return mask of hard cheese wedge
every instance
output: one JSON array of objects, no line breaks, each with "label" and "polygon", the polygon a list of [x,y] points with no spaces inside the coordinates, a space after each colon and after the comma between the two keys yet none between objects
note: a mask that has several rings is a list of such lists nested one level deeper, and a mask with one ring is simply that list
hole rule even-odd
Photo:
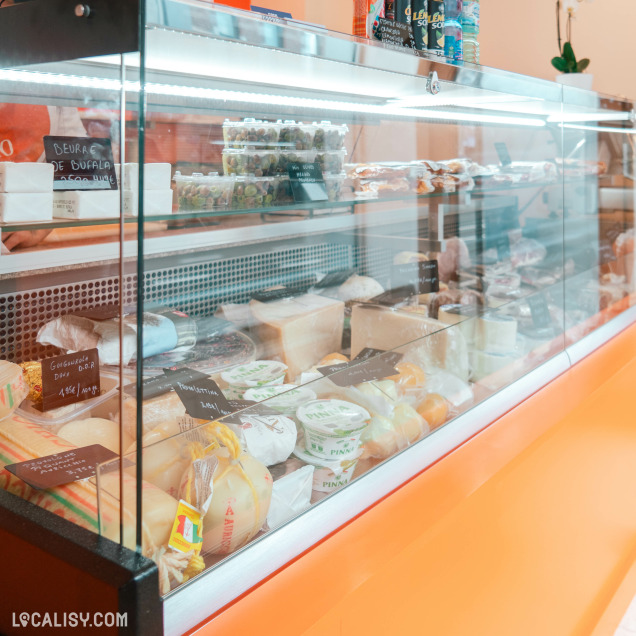
[{"label": "hard cheese wedge", "polygon": [[302,372],[310,368],[329,353],[340,350],[344,323],[344,302],[310,294],[267,303],[251,300],[250,307],[256,323],[255,330],[266,351],[266,357],[279,357],[288,367],[288,379],[293,380]]},{"label": "hard cheese wedge", "polygon": [[396,349],[405,354],[405,360],[413,362],[426,369],[435,368],[446,369],[464,380],[468,379],[469,372],[466,340],[458,328],[449,328],[441,322],[416,313],[373,305],[355,305],[352,310],[351,326],[352,338],[351,353],[352,359],[366,347],[384,350]]}]

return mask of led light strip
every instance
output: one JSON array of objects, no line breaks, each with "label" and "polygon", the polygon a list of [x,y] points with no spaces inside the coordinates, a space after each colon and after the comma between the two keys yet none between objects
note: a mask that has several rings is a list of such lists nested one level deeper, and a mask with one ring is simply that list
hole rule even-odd
[{"label": "led light strip", "polygon": [[629,135],[636,135],[636,129],[632,128],[621,128],[597,126],[593,126],[570,124],[560,124],[561,128],[582,130],[589,131],[605,132]]},{"label": "led light strip", "polygon": [[[545,119],[524,117],[487,115],[477,115],[439,110],[429,110],[406,108],[397,108],[391,105],[373,105],[354,102],[253,93],[244,91],[237,91],[151,83],[147,83],[144,88],[147,94],[196,98],[211,101],[221,101],[255,103],[262,105],[280,106],[282,98],[286,106],[342,112],[360,113],[386,116],[435,120],[446,120],[454,122],[481,123],[533,127],[545,127],[546,123]],[[121,82],[116,80],[16,70],[0,70],[0,80],[19,82],[117,91],[121,91]],[[140,92],[140,82],[125,82],[125,89],[129,92]]]},{"label": "led light strip", "polygon": [[582,114],[571,114],[553,115],[549,116],[547,121],[551,123],[580,123],[589,122],[612,121],[628,121],[633,117],[632,113],[623,111],[619,112],[613,112]]}]

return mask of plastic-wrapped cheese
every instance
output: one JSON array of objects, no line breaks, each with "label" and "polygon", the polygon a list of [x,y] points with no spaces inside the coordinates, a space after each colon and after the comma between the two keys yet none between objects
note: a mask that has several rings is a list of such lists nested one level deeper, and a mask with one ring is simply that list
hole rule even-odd
[{"label": "plastic-wrapped cheese", "polygon": [[[173,434],[177,434],[179,430],[176,423],[177,418],[186,414],[184,405],[176,393],[172,391],[143,401],[142,412],[143,432],[146,433],[152,430],[158,426],[163,426],[167,423],[174,423]],[[124,429],[133,440],[136,436],[137,401],[131,397],[125,400],[123,406],[123,423]]]},{"label": "plastic-wrapped cheese", "polygon": [[[57,432],[58,436],[66,440],[79,447],[88,446],[94,444],[98,444],[114,452],[119,454],[120,450],[119,437],[119,425],[110,420],[99,418],[87,418],[89,419],[74,420],[62,426]],[[125,450],[131,446],[132,439],[124,432],[122,448]]]},{"label": "plastic-wrapped cheese", "polygon": [[372,305],[355,305],[352,310],[351,327],[352,336],[351,347],[352,359],[366,347],[384,350],[398,349],[405,353],[404,362],[413,362],[424,369],[439,368],[448,370],[464,380],[468,379],[469,369],[467,348],[465,338],[459,330],[451,329],[439,321],[414,313]]},{"label": "plastic-wrapped cheese", "polygon": [[0,360],[0,420],[12,414],[29,393],[29,388],[24,379],[22,368],[16,364],[4,360]]},{"label": "plastic-wrapped cheese", "polygon": [[[89,530],[99,532],[98,511],[98,494],[94,479],[74,482],[46,490],[36,490],[5,469],[5,465],[76,449],[76,446],[23,418],[15,415],[0,422],[0,488],[19,496]],[[143,481],[142,487],[143,509],[143,548],[145,554],[151,554],[156,547],[167,543],[177,509],[178,502],[166,493]],[[119,472],[100,475],[99,512],[103,535],[119,543]],[[124,546],[135,548],[135,480],[124,472]]]}]

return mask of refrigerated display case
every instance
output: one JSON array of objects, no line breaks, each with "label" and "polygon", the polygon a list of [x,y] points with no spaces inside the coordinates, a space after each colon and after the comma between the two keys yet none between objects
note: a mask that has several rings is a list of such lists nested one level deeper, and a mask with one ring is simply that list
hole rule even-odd
[{"label": "refrigerated display case", "polygon": [[[131,630],[177,634],[193,628],[456,448],[633,322],[633,152],[633,103],[470,64],[455,63],[353,37],[190,0],[127,3],[123,29],[118,4],[31,3],[6,8],[0,26],[2,103],[47,109],[48,117],[80,115],[87,138],[109,138],[117,167],[117,188],[106,191],[67,190],[60,176],[20,187],[1,180],[2,233],[43,231],[42,243],[0,256],[2,318],[0,350],[13,383],[27,381],[29,396],[0,423],[3,466],[96,444],[110,448],[114,459],[99,464],[90,478],[38,491],[4,468],[2,502],[9,536],[30,515],[34,568],[49,530],[65,548],[61,559],[84,576],[102,572],[118,597],[115,607],[137,607]],[[102,395],[76,405],[42,410],[40,369],[56,355],[98,350]],[[17,114],[16,129],[36,145],[44,134],[65,135],[64,130],[33,131]],[[12,47],[17,27],[31,31],[29,52]],[[43,217],[33,214],[39,194],[45,197]],[[16,499],[15,494],[50,511],[44,513]]]}]

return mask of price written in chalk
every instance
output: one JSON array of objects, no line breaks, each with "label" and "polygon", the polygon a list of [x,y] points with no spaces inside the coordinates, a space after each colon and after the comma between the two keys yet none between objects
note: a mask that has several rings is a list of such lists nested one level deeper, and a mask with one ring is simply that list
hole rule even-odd
[{"label": "price written in chalk", "polygon": [[94,398],[101,394],[98,350],[93,349],[80,352],[59,356],[42,361],[42,387],[43,409],[45,411]]}]

